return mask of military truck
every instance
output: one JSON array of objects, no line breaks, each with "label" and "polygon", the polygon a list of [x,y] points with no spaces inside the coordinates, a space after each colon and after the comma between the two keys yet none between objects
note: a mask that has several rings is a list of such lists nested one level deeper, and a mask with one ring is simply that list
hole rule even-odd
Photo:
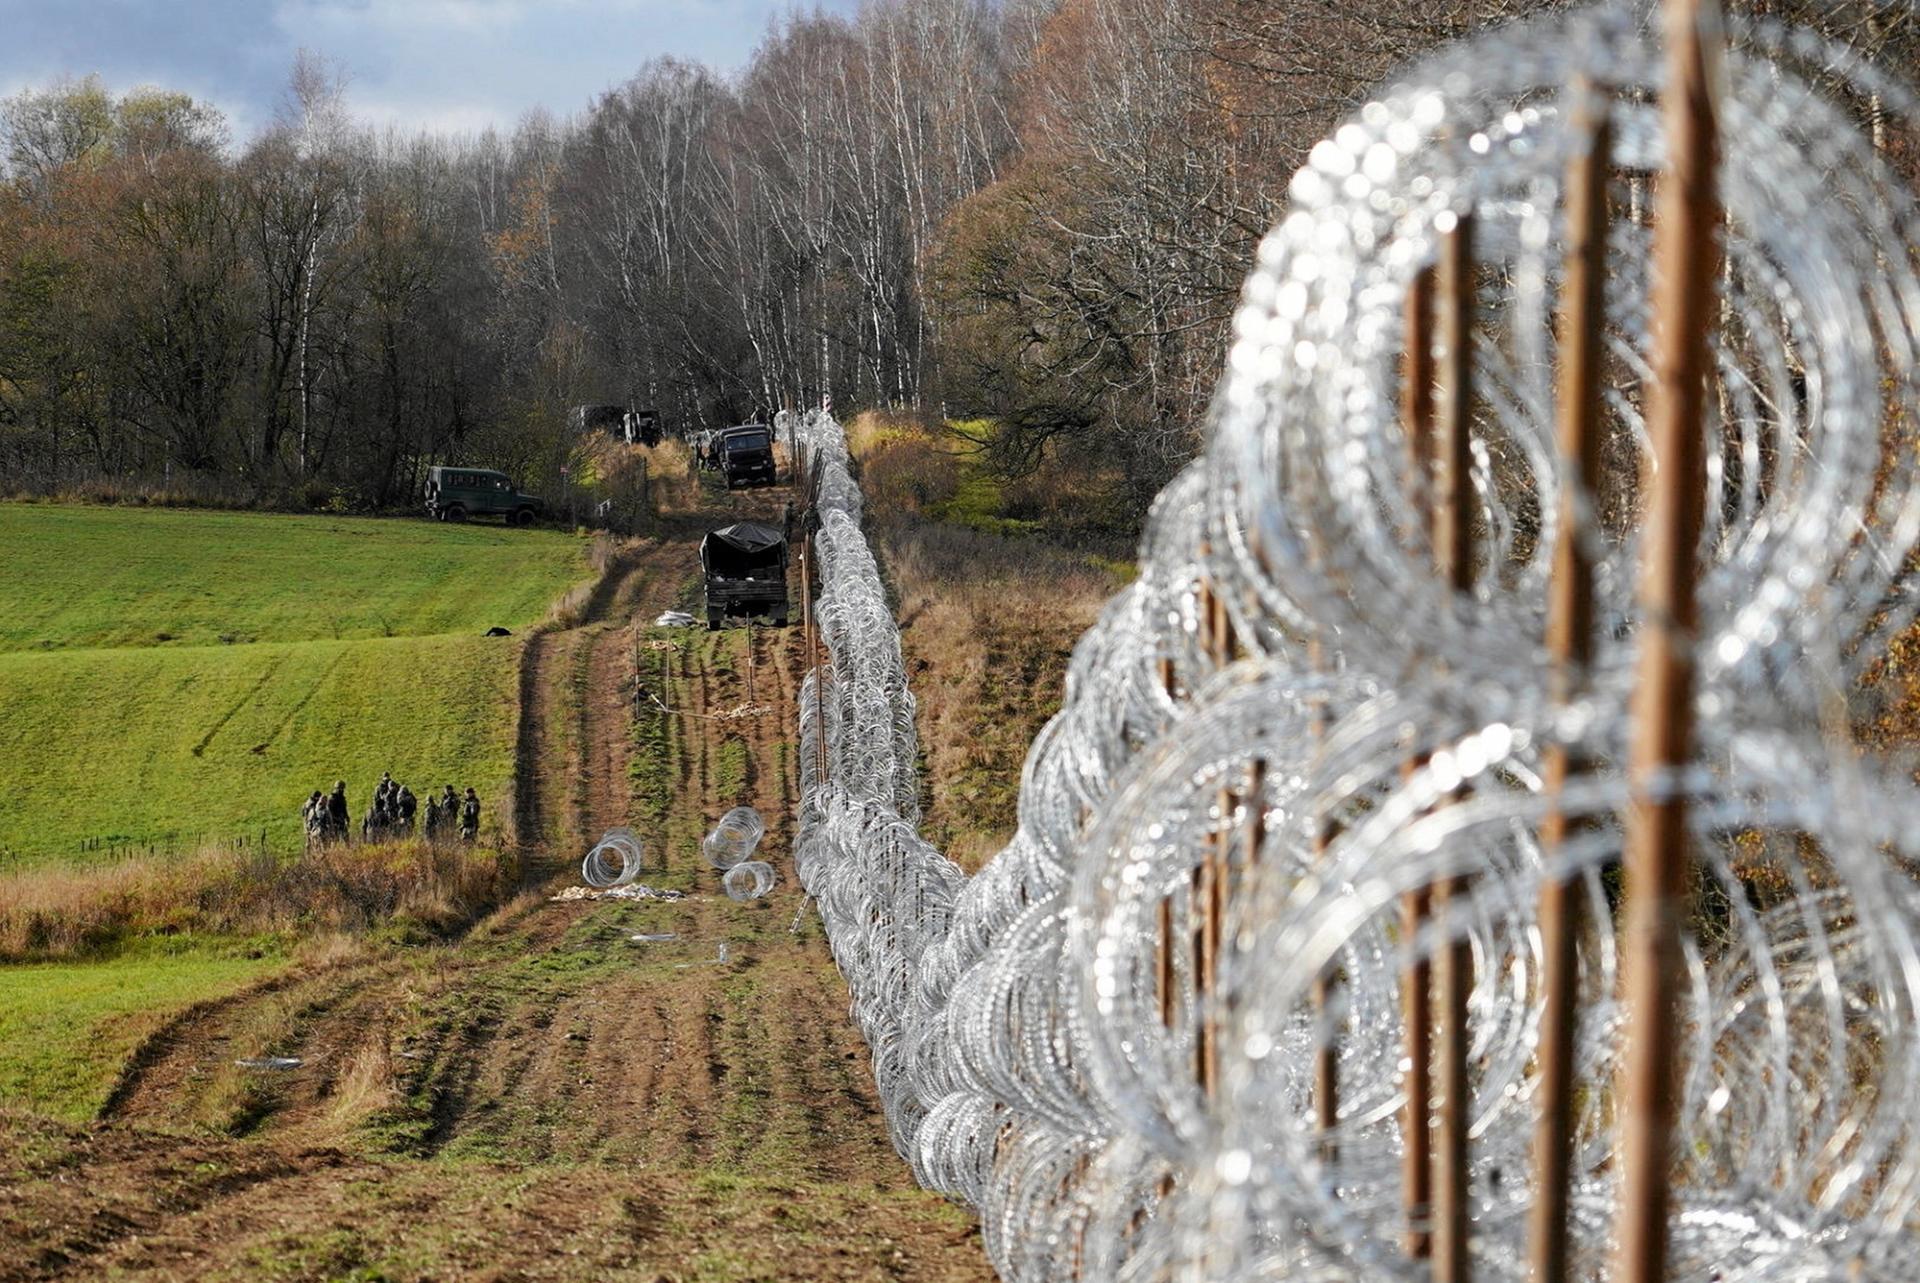
[{"label": "military truck", "polygon": [[583,405],[573,407],[569,413],[569,424],[577,436],[595,430],[603,430],[620,438],[630,445],[655,446],[662,439],[658,411],[654,408],[619,405]]},{"label": "military truck", "polygon": [[715,446],[719,468],[729,490],[742,486],[758,484],[773,485],[776,481],[772,430],[765,425],[751,424],[730,428],[719,434]]},{"label": "military truck", "polygon": [[425,507],[436,520],[462,522],[473,516],[498,515],[512,525],[529,526],[548,509],[545,501],[538,497],[521,493],[506,474],[488,469],[443,466],[429,468],[425,491]]},{"label": "military truck", "polygon": [[701,539],[700,556],[705,578],[705,605],[708,630],[718,630],[729,617],[766,618],[776,626],[786,626],[789,616],[787,588],[788,545],[784,534],[776,528],[748,520],[710,531]]}]

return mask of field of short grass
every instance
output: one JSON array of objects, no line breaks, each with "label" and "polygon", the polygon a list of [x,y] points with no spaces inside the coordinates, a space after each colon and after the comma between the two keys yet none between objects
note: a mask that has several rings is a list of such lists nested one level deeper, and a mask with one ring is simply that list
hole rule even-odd
[{"label": "field of short grass", "polygon": [[369,800],[373,783],[386,768],[415,788],[474,785],[495,806],[512,772],[516,644],[509,639],[438,636],[364,641],[0,655],[0,736],[8,742],[8,787],[0,793],[0,843],[20,862],[93,858],[80,844],[184,849],[230,836],[267,834],[270,846],[292,848],[302,840],[299,807],[310,791],[346,777],[356,814]]},{"label": "field of short grass", "polygon": [[0,540],[8,565],[0,580],[0,753],[8,786],[0,792],[0,860],[10,866],[95,858],[99,847],[190,848],[208,840],[265,834],[275,847],[298,846],[300,800],[344,776],[357,812],[383,769],[421,789],[450,783],[476,786],[496,817],[511,775],[518,638],[484,638],[495,623],[518,633],[542,619],[555,598],[590,575],[583,542],[561,534],[387,520],[0,504]]},{"label": "field of short grass", "polygon": [[285,962],[277,949],[233,942],[205,943],[152,940],[109,959],[79,963],[0,966],[0,1101],[74,1122],[91,1118],[105,1101],[121,1065],[139,1043],[178,1007],[231,993],[264,976]]},{"label": "field of short grass", "polygon": [[0,548],[5,550],[5,571],[0,576],[0,652],[109,647],[169,647],[479,633],[496,624],[513,628],[538,620],[566,586],[587,577],[580,540],[559,533],[403,520],[0,503]]}]

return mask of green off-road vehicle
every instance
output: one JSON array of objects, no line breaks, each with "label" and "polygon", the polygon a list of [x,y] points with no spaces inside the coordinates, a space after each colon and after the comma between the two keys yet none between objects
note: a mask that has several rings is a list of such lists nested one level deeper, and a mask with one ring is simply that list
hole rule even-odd
[{"label": "green off-road vehicle", "polygon": [[771,429],[763,424],[735,426],[719,434],[714,447],[727,489],[761,484],[772,485],[776,483],[776,470]]},{"label": "green off-road vehicle", "polygon": [[506,474],[486,469],[436,466],[429,469],[424,496],[427,510],[436,520],[459,522],[475,516],[499,515],[512,525],[528,526],[546,512],[546,503],[538,497],[520,493]]}]

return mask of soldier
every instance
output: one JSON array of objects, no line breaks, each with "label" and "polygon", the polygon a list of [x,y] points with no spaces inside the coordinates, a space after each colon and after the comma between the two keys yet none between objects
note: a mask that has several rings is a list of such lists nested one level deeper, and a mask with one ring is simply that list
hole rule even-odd
[{"label": "soldier", "polygon": [[449,784],[444,787],[441,800],[443,815],[443,821],[450,833],[457,823],[460,810],[460,801],[453,786]]},{"label": "soldier", "polygon": [[310,848],[325,840],[327,806],[324,796],[319,790],[314,790],[303,806],[301,811],[306,844]]},{"label": "soldier", "polygon": [[411,834],[417,809],[417,800],[408,787],[403,784],[398,786],[396,795],[393,800],[393,808],[396,814],[398,832],[403,836]]},{"label": "soldier", "polygon": [[470,842],[476,838],[480,819],[480,802],[473,787],[468,787],[465,792],[464,800],[461,810],[461,835],[463,840]]},{"label": "soldier", "polygon": [[329,828],[336,838],[344,841],[347,835],[350,821],[350,812],[346,791],[346,783],[343,779],[337,781],[328,803]]},{"label": "soldier", "polygon": [[423,821],[423,833],[428,842],[437,842],[441,835],[442,823],[441,806],[439,796],[429,791]]}]

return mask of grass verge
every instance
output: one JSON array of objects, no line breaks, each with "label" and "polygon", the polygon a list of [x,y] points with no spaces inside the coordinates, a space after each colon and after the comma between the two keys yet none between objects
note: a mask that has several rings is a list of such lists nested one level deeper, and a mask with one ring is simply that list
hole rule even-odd
[{"label": "grass verge", "polygon": [[103,1104],[125,1062],[140,1042],[175,1012],[187,1005],[232,994],[286,964],[280,941],[182,941],[154,939],[143,942],[115,957],[82,963],[50,963],[0,967],[0,1101],[73,1122],[92,1117]]}]

